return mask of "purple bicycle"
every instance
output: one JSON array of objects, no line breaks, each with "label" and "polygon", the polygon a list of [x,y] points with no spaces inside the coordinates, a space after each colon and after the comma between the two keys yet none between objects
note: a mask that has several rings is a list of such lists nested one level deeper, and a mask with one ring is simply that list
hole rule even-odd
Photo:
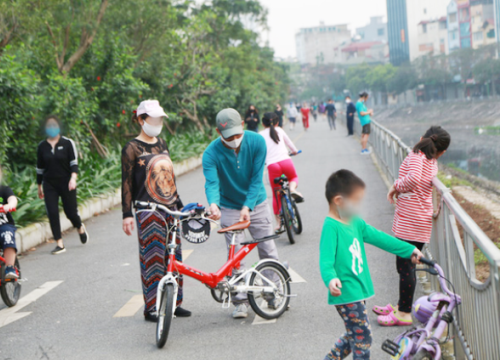
[{"label": "purple bicycle", "polygon": [[453,311],[461,302],[461,297],[450,290],[447,285],[453,286],[449,280],[445,278],[443,270],[436,262],[425,258],[421,258],[420,262],[429,266],[428,268],[416,269],[416,271],[425,271],[434,276],[438,276],[441,288],[444,293],[433,293],[428,296],[424,296],[415,301],[413,308],[413,316],[422,324],[420,327],[411,329],[398,336],[394,341],[387,340],[382,344],[382,349],[392,356],[391,360],[437,360],[441,359],[441,355],[440,340],[443,335],[445,330],[453,320]]}]

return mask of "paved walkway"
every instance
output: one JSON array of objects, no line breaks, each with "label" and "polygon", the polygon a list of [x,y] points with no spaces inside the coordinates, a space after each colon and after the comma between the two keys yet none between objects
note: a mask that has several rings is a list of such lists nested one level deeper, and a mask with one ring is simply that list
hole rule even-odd
[{"label": "paved walkway", "polygon": [[[322,359],[338,336],[343,332],[343,325],[334,308],[327,304],[327,291],[321,280],[318,267],[318,246],[323,221],[328,209],[323,190],[327,177],[336,169],[347,168],[358,174],[368,184],[363,216],[368,222],[386,231],[390,231],[393,210],[384,198],[387,190],[370,158],[359,154],[360,146],[354,139],[345,137],[346,131],[341,127],[336,131],[330,131],[326,122],[312,122],[310,131],[303,133],[299,129],[288,133],[304,153],[294,158],[300,177],[299,187],[307,201],[299,206],[305,227],[294,246],[284,237],[277,241],[280,258],[288,261],[296,276],[291,291],[299,296],[291,299],[291,309],[275,322],[265,322],[251,314],[246,320],[232,320],[229,312],[213,301],[207,288],[190,279],[185,282],[185,307],[194,312],[191,319],[174,319],[168,345],[161,351],[155,347],[154,336],[155,326],[142,319],[137,241],[135,237],[126,237],[121,230],[121,212],[116,210],[94,218],[87,225],[91,237],[89,245],[81,246],[74,231],[65,236],[68,251],[58,256],[48,254],[55,244],[47,244],[23,257],[21,261],[24,278],[22,307],[7,310],[0,304],[0,359],[149,359],[168,358],[177,360],[200,359],[207,360],[244,359],[297,360]],[[395,270],[394,256],[367,245],[369,263],[374,280],[377,297],[368,301],[369,307],[395,300],[397,293]],[[214,271],[224,263],[226,254],[223,238],[215,234],[207,243],[200,245],[185,244],[186,262],[203,270]],[[203,172],[199,169],[177,179],[179,191],[185,203],[193,201],[205,202]],[[398,329],[382,329],[376,323],[372,313],[374,336],[372,359],[376,360],[389,358],[380,349],[381,341],[398,333]]]}]

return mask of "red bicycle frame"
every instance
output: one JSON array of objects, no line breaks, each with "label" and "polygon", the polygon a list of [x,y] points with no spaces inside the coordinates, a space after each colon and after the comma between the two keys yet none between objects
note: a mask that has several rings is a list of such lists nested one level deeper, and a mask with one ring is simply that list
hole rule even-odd
[{"label": "red bicycle frame", "polygon": [[239,231],[233,232],[233,240],[230,246],[228,260],[216,273],[207,273],[178,261],[175,258],[175,246],[171,246],[170,244],[175,244],[175,238],[177,235],[177,218],[174,222],[172,239],[169,243],[169,260],[167,268],[167,273],[172,273],[176,272],[191,277],[212,288],[215,288],[226,276],[230,276],[234,268],[235,269],[239,269],[242,261],[258,244],[257,242],[249,244],[243,245],[241,249],[235,254],[235,249],[234,238]]}]

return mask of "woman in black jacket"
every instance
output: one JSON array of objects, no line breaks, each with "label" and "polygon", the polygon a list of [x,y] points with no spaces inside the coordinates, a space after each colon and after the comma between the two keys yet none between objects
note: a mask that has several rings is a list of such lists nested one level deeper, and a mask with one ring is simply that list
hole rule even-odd
[{"label": "woman in black jacket", "polygon": [[66,251],[62,238],[59,214],[59,197],[62,200],[64,212],[73,225],[78,231],[82,244],[86,244],[89,239],[86,229],[80,218],[78,211],[76,188],[77,187],[78,161],[78,154],[74,141],[65,137],[60,135],[61,123],[57,116],[51,115],[45,119],[44,126],[47,138],[38,144],[37,155],[37,173],[38,195],[40,199],[45,199],[46,209],[54,239],[57,243],[56,247],[51,253],[55,255]]},{"label": "woman in black jacket", "polygon": [[247,125],[247,130],[257,132],[259,126],[260,120],[258,111],[254,105],[250,105],[245,115],[245,122]]}]

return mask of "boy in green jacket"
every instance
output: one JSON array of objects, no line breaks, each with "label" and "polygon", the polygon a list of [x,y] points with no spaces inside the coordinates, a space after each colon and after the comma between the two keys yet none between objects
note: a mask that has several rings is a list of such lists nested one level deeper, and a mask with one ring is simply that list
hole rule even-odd
[{"label": "boy in green jacket", "polygon": [[339,170],[330,176],[326,185],[326,197],[330,205],[329,213],[325,220],[320,241],[320,270],[323,281],[330,291],[328,303],[334,305],[345,323],[346,331],[337,341],[324,360],[336,360],[343,359],[353,352],[354,360],[370,360],[370,351],[372,339],[371,332],[366,306],[366,300],[374,296],[374,289],[368,267],[364,246],[365,242],[404,258],[411,258],[414,263],[418,262],[422,254],[416,247],[384,233],[365,223],[361,218],[357,217],[359,207],[364,196],[365,186],[364,182],[349,170]]}]

